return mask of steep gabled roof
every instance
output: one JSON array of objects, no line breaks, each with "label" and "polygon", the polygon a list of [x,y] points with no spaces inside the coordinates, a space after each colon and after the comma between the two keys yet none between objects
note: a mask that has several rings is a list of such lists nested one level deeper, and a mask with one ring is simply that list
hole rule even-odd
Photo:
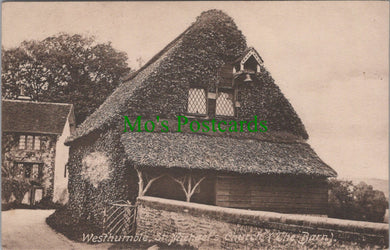
[{"label": "steep gabled roof", "polygon": [[[221,78],[218,72],[224,64],[234,62],[237,58],[252,50],[247,47],[245,38],[230,17],[218,10],[211,10],[201,14],[192,25],[142,67],[139,71],[125,79],[100,107],[81,124],[74,135],[68,139],[66,143],[70,143],[96,130],[103,129],[114,124],[123,124],[123,116],[135,116],[140,115],[144,116],[172,118],[176,115],[186,113],[188,87],[194,84],[201,85],[207,89],[215,89]],[[267,120],[272,127],[269,131],[284,131],[306,139],[308,138],[305,128],[298,116],[288,101],[281,92],[266,69],[262,66],[262,74],[257,76],[262,83],[254,91],[250,90],[252,97],[256,95],[263,100],[244,100],[241,106],[248,110],[242,113],[244,118],[262,114],[266,115],[262,119]]]},{"label": "steep gabled roof", "polygon": [[[74,135],[67,139],[67,144],[88,134],[93,131],[107,125],[115,119],[121,117],[128,109],[130,101],[135,99],[135,92],[141,89],[147,85],[150,85],[164,75],[169,81],[170,75],[179,73],[177,66],[182,66],[181,59],[187,56],[195,57],[200,61],[206,59],[207,49],[203,50],[199,49],[199,46],[195,47],[197,43],[201,43],[201,46],[209,46],[209,50],[213,50],[218,53],[220,58],[212,62],[210,66],[222,66],[224,59],[230,61],[238,57],[245,50],[246,46],[245,39],[237,28],[232,19],[221,11],[215,10],[211,10],[201,14],[193,24],[152,58],[141,68],[135,73],[124,79],[123,83],[119,85],[110,97],[91,115],[78,127]],[[197,68],[197,64],[191,65],[192,69],[185,69],[187,72],[181,72],[187,74],[193,74],[192,77],[201,74],[209,78],[210,73],[205,72],[205,68],[200,69],[201,61]],[[207,45],[200,35],[196,38],[193,37],[199,35],[200,30],[205,30],[212,35],[221,34],[213,41]],[[222,43],[222,40],[227,38],[222,33],[231,36],[232,41]],[[143,105],[139,101],[138,105]],[[190,70],[198,72],[189,72]],[[219,46],[222,48],[215,48]]]},{"label": "steep gabled roof", "polygon": [[2,131],[5,132],[38,133],[47,134],[62,134],[66,121],[73,111],[73,104],[54,103],[38,102],[11,100],[2,100]]}]

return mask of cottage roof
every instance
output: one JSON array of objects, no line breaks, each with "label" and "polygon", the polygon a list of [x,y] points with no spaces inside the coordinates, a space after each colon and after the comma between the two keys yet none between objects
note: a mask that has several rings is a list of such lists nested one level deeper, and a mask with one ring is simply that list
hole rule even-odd
[{"label": "cottage roof", "polygon": [[62,134],[66,121],[73,111],[73,104],[53,103],[13,100],[2,100],[2,131],[5,132],[39,133],[46,134]]},{"label": "cottage roof", "polygon": [[234,62],[234,63],[241,62],[244,58],[245,56],[246,58],[252,55],[255,56],[256,59],[260,64],[264,62],[260,55],[259,54],[253,47],[250,47],[246,49],[243,54],[238,57]]},{"label": "cottage roof", "polygon": [[[70,143],[89,134],[94,131],[106,129],[112,125],[123,123],[123,115],[132,116],[149,114],[153,117],[158,116],[172,118],[177,115],[186,113],[188,87],[192,84],[202,85],[209,90],[215,88],[220,80],[219,71],[224,64],[233,62],[251,50],[246,44],[245,38],[230,17],[218,10],[211,10],[201,14],[194,23],[135,73],[126,78],[98,109],[79,126],[73,136],[69,137],[66,143]],[[251,95],[263,99],[259,101],[243,101],[242,107],[252,113],[246,113],[244,118],[262,114],[261,118],[268,121],[272,131],[285,131],[305,139],[309,137],[300,119],[288,101],[283,95],[266,69],[262,68],[261,75],[257,76],[262,83],[256,91],[251,91]]]},{"label": "cottage roof", "polygon": [[125,133],[121,138],[128,159],[141,167],[160,167],[169,168],[204,169],[220,171],[235,172],[243,174],[270,174],[315,176],[324,177],[332,177],[338,175],[335,171],[321,160],[313,150],[307,143],[292,142],[290,143],[282,143],[259,140],[254,140],[231,138],[225,138],[217,136],[200,135],[184,133],[155,133],[139,132],[137,133]]}]

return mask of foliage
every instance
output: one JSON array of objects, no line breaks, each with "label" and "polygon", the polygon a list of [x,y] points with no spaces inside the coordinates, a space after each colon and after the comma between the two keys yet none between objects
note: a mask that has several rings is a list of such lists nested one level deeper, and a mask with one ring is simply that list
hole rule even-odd
[{"label": "foliage", "polygon": [[374,190],[372,186],[362,182],[355,186],[351,181],[332,179],[330,182],[329,205],[329,211],[328,215],[331,217],[346,219],[360,220],[376,222],[383,222],[388,203],[383,192],[378,190]]},{"label": "foliage", "polygon": [[67,237],[72,240],[78,241],[82,241],[83,233],[93,233],[99,235],[102,233],[102,229],[96,226],[85,221],[80,221],[76,222],[72,220],[72,212],[65,206],[58,209],[51,215],[46,219],[46,223],[52,228],[56,231],[62,233]]},{"label": "foliage", "polygon": [[103,153],[98,152],[94,152],[90,154],[89,154],[83,158],[82,163],[83,167],[81,173],[83,178],[86,180],[96,188],[97,188],[100,183],[110,178],[110,161],[107,156]]},{"label": "foliage", "polygon": [[[178,114],[186,114],[187,110],[188,90],[191,86],[201,87],[215,93],[217,87],[225,84],[223,77],[220,73],[221,68],[243,55],[247,48],[246,40],[242,33],[237,27],[233,19],[221,11],[215,10],[209,10],[201,14],[193,24],[142,67],[140,71],[124,81],[113,93],[78,129],[76,133],[68,142],[72,141],[93,131],[114,124],[123,124],[123,116],[150,118],[155,119],[157,113],[161,119],[175,119]],[[292,134],[300,138],[308,139],[308,136],[301,121],[288,101],[283,95],[266,69],[262,67],[261,73],[257,75],[258,79],[253,87],[249,86],[242,86],[239,93],[243,100],[237,112],[237,117],[231,118],[237,120],[245,120],[252,119],[254,115],[261,115],[261,120],[266,120],[273,132],[280,131]],[[215,104],[215,100],[209,99],[210,107]],[[210,110],[209,117],[214,118],[215,114]]]},{"label": "foliage", "polygon": [[41,101],[67,103],[73,103],[75,107],[76,123],[80,123],[100,105],[119,83],[120,79],[131,71],[127,64],[127,55],[114,49],[110,43],[97,43],[93,37],[86,37],[79,35],[60,34],[49,37],[41,41],[24,41],[18,48],[6,49],[2,48],[2,93],[3,98],[15,99],[20,93],[20,88],[24,85],[25,95],[30,96],[32,100]]},{"label": "foliage", "polygon": [[355,208],[356,214],[362,216],[361,219],[369,221],[378,222],[383,222],[385,213],[388,203],[385,196],[383,192],[378,190],[374,190],[372,186],[365,183],[361,182],[355,186],[354,195],[355,204]]},{"label": "foliage", "polygon": [[176,118],[177,114],[186,112],[187,104],[188,86],[195,84],[201,84],[205,87],[215,88],[218,81],[218,70],[225,62],[237,57],[242,54],[246,47],[246,42],[241,32],[237,28],[232,19],[222,12],[214,10],[203,13],[194,24],[142,67],[138,74],[121,84],[96,112],[89,117],[78,129],[74,138],[80,137],[104,125],[123,124],[123,115],[153,117],[157,114],[163,118]]},{"label": "foliage", "polygon": [[2,178],[1,181],[1,186],[2,192],[1,190],[2,197],[2,201],[3,199],[7,201],[8,201],[13,193],[15,199],[15,203],[19,204],[20,203],[21,203],[23,199],[25,194],[30,190],[31,186],[30,182],[24,179],[10,178]]}]

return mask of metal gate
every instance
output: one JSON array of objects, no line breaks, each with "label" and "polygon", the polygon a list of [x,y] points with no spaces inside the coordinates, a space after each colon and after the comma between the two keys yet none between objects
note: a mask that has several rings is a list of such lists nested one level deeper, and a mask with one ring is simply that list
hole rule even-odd
[{"label": "metal gate", "polygon": [[128,236],[131,235],[135,235],[136,230],[136,226],[137,206],[133,205],[128,201],[119,201],[107,204],[104,210],[103,232],[110,235],[124,235]]}]

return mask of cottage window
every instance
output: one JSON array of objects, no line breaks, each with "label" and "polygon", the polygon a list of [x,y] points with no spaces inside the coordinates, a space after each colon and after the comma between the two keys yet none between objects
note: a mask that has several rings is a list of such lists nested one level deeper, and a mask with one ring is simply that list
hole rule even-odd
[{"label": "cottage window", "polygon": [[33,145],[34,140],[34,136],[30,135],[27,136],[26,147],[28,149],[33,149],[34,143]]},{"label": "cottage window", "polygon": [[37,150],[40,150],[40,138],[39,136],[29,135],[20,135],[19,138],[19,149]]},{"label": "cottage window", "polygon": [[187,112],[191,114],[193,114],[206,115],[207,111],[207,104],[206,93],[204,89],[198,88],[190,88],[189,90],[188,99],[188,103]]},{"label": "cottage window", "polygon": [[24,135],[20,135],[19,140],[19,149],[25,149],[25,144],[26,136]]},{"label": "cottage window", "polygon": [[235,112],[234,105],[234,92],[232,91],[219,91],[217,96],[216,103],[216,115],[221,116],[234,116]]},{"label": "cottage window", "polygon": [[34,149],[36,150],[40,150],[40,137],[38,136],[34,136]]},{"label": "cottage window", "polygon": [[42,178],[42,164],[38,163],[34,163],[22,162],[21,163],[17,163],[17,165],[22,174],[23,177],[29,179],[34,180],[38,180]]},{"label": "cottage window", "polygon": [[32,167],[31,178],[34,179],[38,179],[42,176],[40,176],[40,171],[39,171],[40,169],[38,164],[33,164]]},{"label": "cottage window", "polygon": [[31,176],[32,169],[32,165],[30,164],[23,164],[24,170],[24,177],[26,178],[30,178]]}]

